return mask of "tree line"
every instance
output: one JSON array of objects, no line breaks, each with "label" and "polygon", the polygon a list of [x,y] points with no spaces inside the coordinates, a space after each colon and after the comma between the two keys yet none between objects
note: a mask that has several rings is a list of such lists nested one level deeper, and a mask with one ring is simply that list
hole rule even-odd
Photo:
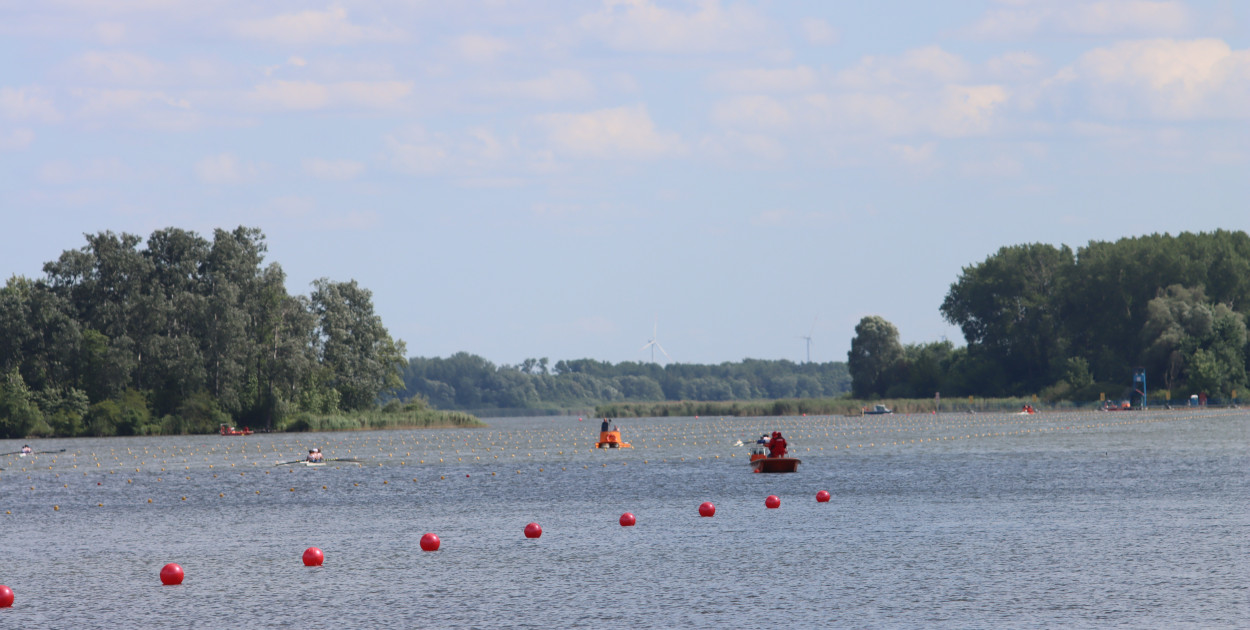
[{"label": "tree line", "polygon": [[211,241],[191,231],[172,228],[155,231],[145,240],[134,234],[106,232],[86,235],[86,245],[43,265],[43,278],[11,277],[0,291],[0,437],[154,434],[215,431],[221,422],[272,428],[300,414],[358,411],[376,407],[380,395],[401,386],[397,368],[404,364],[404,343],[392,339],[373,309],[370,292],[353,281],[316,280],[309,296],[287,294],[283,270],[276,262],[264,266],[265,240],[259,229],[240,227],[232,231],[215,230]]},{"label": "tree line", "polygon": [[561,360],[553,364],[546,358],[528,359],[517,365],[496,365],[479,356],[461,352],[446,358],[413,357],[402,370],[406,396],[420,395],[440,409],[466,409],[480,411],[492,409],[590,408],[603,403],[626,401],[667,401],[686,400],[715,401],[787,398],[814,398],[839,396],[850,390],[850,376],[844,363],[795,363],[790,361],[749,359],[712,365],[623,362],[615,364],[591,359]]},{"label": "tree line", "polygon": [[1098,399],[1100,392],[1112,396],[1141,396],[1132,385],[1136,369],[1143,369],[1148,387],[1175,400],[1202,393],[1225,398],[1247,386],[1249,348],[1245,323],[1250,314],[1250,237],[1245,232],[1219,230],[1209,233],[1157,234],[1108,242],[1093,241],[1077,250],[1038,243],[1003,247],[982,262],[964,268],[939,307],[944,319],[962,330],[968,345],[958,348],[946,341],[902,345],[896,327],[879,316],[865,317],[858,323],[847,360],[856,398],[959,396],[1015,396],[1035,394],[1050,400]]}]

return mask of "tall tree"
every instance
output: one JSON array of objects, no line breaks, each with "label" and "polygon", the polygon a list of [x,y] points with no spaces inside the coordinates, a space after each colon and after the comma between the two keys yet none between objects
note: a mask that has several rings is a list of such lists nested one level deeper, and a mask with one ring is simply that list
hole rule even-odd
[{"label": "tall tree", "polygon": [[362,409],[373,405],[379,395],[385,391],[402,388],[403,384],[397,369],[404,363],[404,344],[393,340],[373,310],[370,291],[359,286],[354,280],[349,282],[332,282],[324,278],[314,281],[311,305],[319,324],[319,346],[321,359],[334,375],[331,384],[341,395],[342,406],[346,409]]},{"label": "tall tree", "polygon": [[903,349],[899,340],[899,332],[895,326],[880,316],[866,316],[857,324],[848,357],[847,365],[852,379],[852,393],[859,398],[867,398],[884,395],[891,381],[891,374],[898,366],[903,356]]}]

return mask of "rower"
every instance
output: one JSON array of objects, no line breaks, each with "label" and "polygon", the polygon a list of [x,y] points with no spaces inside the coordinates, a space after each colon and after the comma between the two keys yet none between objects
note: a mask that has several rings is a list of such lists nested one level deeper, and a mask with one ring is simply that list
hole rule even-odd
[{"label": "rower", "polygon": [[33,453],[33,449],[28,445],[24,445],[20,451],[20,455],[24,457],[24,456],[29,455]]},{"label": "rower", "polygon": [[308,462],[319,462],[323,461],[323,455],[318,448],[310,449],[307,459]]}]

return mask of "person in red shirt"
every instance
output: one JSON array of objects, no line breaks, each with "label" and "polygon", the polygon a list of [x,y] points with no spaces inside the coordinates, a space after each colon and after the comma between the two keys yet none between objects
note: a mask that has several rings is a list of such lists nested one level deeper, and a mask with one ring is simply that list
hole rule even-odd
[{"label": "person in red shirt", "polygon": [[786,452],[787,442],[782,436],[780,432],[773,432],[772,436],[767,445],[769,449],[771,457],[786,457]]}]

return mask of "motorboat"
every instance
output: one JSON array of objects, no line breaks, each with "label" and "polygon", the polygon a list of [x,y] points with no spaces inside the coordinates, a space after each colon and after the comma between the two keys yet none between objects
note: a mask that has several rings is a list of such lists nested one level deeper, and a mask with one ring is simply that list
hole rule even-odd
[{"label": "motorboat", "polygon": [[243,436],[250,435],[254,432],[246,427],[241,430],[226,424],[221,424],[219,430],[219,434],[223,436]]},{"label": "motorboat", "polygon": [[753,473],[796,473],[801,460],[797,458],[787,457],[773,457],[768,454],[767,449],[761,446],[751,448],[749,463]]}]

